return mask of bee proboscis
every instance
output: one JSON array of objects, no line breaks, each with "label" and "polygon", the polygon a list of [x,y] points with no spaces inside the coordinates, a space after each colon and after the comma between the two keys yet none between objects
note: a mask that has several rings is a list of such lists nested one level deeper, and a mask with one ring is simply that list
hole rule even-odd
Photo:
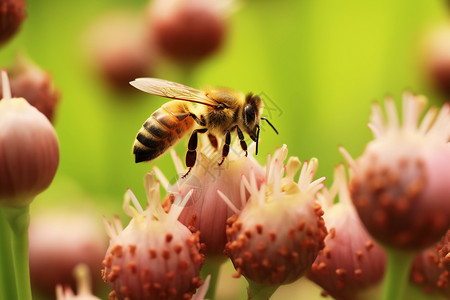
[{"label": "bee proboscis", "polygon": [[219,164],[223,163],[228,154],[231,140],[230,133],[236,130],[242,150],[247,154],[247,145],[245,141],[243,132],[247,133],[256,144],[256,153],[257,155],[260,126],[260,120],[264,120],[278,133],[274,127],[266,118],[262,117],[263,103],[260,97],[251,93],[246,94],[225,87],[200,90],[170,81],[154,78],[139,78],[129,83],[134,87],[148,93],[172,99],[154,112],[144,123],[137,135],[133,149],[136,163],[155,159],[165,152],[193,128],[188,144],[188,150],[186,154],[186,165],[189,169],[183,177],[187,175],[196,162],[197,137],[198,133],[207,133],[212,146],[218,150],[217,136],[226,137],[222,150],[222,159]]}]

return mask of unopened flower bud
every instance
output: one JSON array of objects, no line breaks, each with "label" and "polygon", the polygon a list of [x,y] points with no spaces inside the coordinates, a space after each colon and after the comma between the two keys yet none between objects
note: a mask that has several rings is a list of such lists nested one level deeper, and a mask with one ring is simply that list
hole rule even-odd
[{"label": "unopened flower bud", "polygon": [[[30,104],[38,109],[42,113],[53,123],[55,111],[60,98],[60,93],[55,88],[50,74],[41,69],[30,61],[20,55],[13,67],[8,70],[10,79],[11,93],[13,97],[18,97],[25,98]],[[1,90],[0,92],[0,98],[2,95]]]},{"label": "unopened flower bud", "polygon": [[[124,208],[126,213],[133,217],[127,227],[123,229],[121,222],[116,218],[112,224],[106,222],[107,231],[111,239],[103,264],[104,265],[103,278],[111,287],[110,299],[190,299],[198,287],[203,283],[199,276],[199,272],[203,262],[203,256],[200,252],[199,234],[192,234],[190,230],[177,220],[180,209],[172,208],[169,214],[165,213],[160,203],[159,186],[154,179],[154,175],[149,173],[145,177],[148,206],[144,212],[132,192],[128,190],[125,199]],[[136,208],[130,205],[131,200]],[[186,201],[190,194],[182,200]]]},{"label": "unopened flower bud", "polygon": [[149,37],[145,36],[144,22],[140,16],[133,12],[121,10],[122,11],[114,11],[102,16],[92,24],[86,35],[84,46],[90,63],[103,78],[108,85],[118,90],[131,91],[129,82],[137,78],[147,76],[152,73],[155,61],[155,53],[153,45],[148,41]]},{"label": "unopened flower bud", "polygon": [[[219,152],[208,146],[205,142],[202,150],[198,151],[196,163],[186,178],[181,178],[172,186],[159,169],[155,168],[158,177],[169,194],[165,204],[169,208],[175,195],[180,194],[184,196],[192,190],[192,195],[179,216],[179,221],[192,230],[200,232],[200,241],[206,246],[205,253],[225,258],[223,252],[227,241],[226,234],[226,220],[235,213],[218,195],[217,190],[226,191],[233,205],[238,208],[242,208],[248,197],[247,193],[241,201],[241,193],[240,182],[244,176],[249,176],[253,171],[258,188],[264,179],[264,170],[251,154],[254,150],[254,144],[250,145],[248,157],[244,156],[238,145],[231,146],[230,153],[222,165],[218,167],[219,157]],[[171,153],[178,173],[182,175],[186,172],[180,159],[173,150]]]},{"label": "unopened flower bud", "polygon": [[1,45],[10,39],[18,30],[22,22],[26,18],[25,5],[25,0],[2,0],[0,3],[0,45]]},{"label": "unopened flower bud", "polygon": [[[325,248],[319,254],[308,274],[308,278],[324,289],[324,293],[330,295],[336,299],[367,299],[367,292],[383,279],[386,258],[382,249],[369,235],[363,226],[351,202],[344,168],[341,164],[335,170],[335,176],[333,185],[329,191],[325,190],[318,196],[325,212],[324,217],[329,233],[325,240]],[[333,204],[338,193],[339,199],[338,204]]]},{"label": "unopened flower bud", "polygon": [[439,240],[450,226],[450,185],[448,181],[450,174],[450,106],[446,104],[439,113],[436,109],[430,109],[424,117],[420,125],[418,121],[426,102],[424,98],[406,92],[403,97],[403,125],[399,121],[393,100],[387,99],[385,103],[388,119],[386,123],[379,106],[374,105],[370,125],[375,137],[366,147],[362,156],[355,161],[341,148],[353,172],[350,183],[350,192],[359,216],[370,234],[383,245],[402,250],[422,250]]},{"label": "unopened flower bud", "polygon": [[197,62],[209,56],[218,50],[222,44],[226,34],[227,26],[225,20],[225,16],[228,10],[226,3],[232,1],[202,0],[156,0],[151,4],[149,17],[151,26],[153,29],[155,43],[161,51],[169,57],[178,62],[184,64],[188,64]]},{"label": "unopened flower bud", "polygon": [[91,286],[91,282],[90,271],[88,266],[84,264],[80,264],[75,267],[74,271],[74,275],[76,279],[77,283],[77,295],[75,295],[70,287],[63,287],[60,283],[56,287],[56,296],[57,300],[101,300],[92,294]]},{"label": "unopened flower bud", "polygon": [[423,43],[423,63],[425,71],[425,74],[432,85],[447,96],[447,100],[449,100],[450,92],[450,22],[432,28],[425,36]]},{"label": "unopened flower bud", "polygon": [[[270,286],[277,286],[293,282],[305,274],[316,258],[318,253],[324,246],[324,239],[327,233],[322,216],[323,212],[320,205],[315,200],[316,194],[321,187],[322,178],[311,182],[317,167],[317,160],[313,158],[309,163],[304,163],[298,182],[294,182],[294,177],[301,166],[300,160],[291,156],[285,168],[282,163],[287,155],[287,148],[284,146],[275,153],[273,159],[266,165],[266,182],[258,189],[253,173],[248,179],[244,177],[242,183],[250,194],[250,198],[244,208],[238,214],[228,219],[226,253],[231,259],[237,271],[237,276],[241,275],[259,284]],[[225,189],[222,194],[224,199],[228,202]],[[282,175],[286,169],[286,176]]]},{"label": "unopened flower bud", "polygon": [[[56,284],[69,285],[75,288],[75,282],[72,275],[74,267],[82,262],[89,268],[89,272],[93,274],[100,274],[101,268],[100,262],[102,261],[107,247],[107,238],[96,215],[88,211],[57,208],[44,211],[32,214],[29,231],[29,254],[31,283],[34,289],[38,290],[42,293],[48,295],[53,295]],[[99,276],[94,276],[94,287],[98,287],[101,283]]]},{"label": "unopened flower bud", "polygon": [[3,98],[0,102],[0,206],[23,206],[29,204],[35,196],[47,188],[53,180],[59,161],[59,148],[56,133],[51,123],[44,115],[22,98],[12,98],[6,74],[3,70]]},{"label": "unopened flower bud", "polygon": [[422,252],[415,258],[411,270],[411,280],[415,283],[421,285],[426,293],[435,292],[439,292],[447,298],[450,298],[450,257],[449,253],[450,245],[450,231],[449,229],[439,242]]}]

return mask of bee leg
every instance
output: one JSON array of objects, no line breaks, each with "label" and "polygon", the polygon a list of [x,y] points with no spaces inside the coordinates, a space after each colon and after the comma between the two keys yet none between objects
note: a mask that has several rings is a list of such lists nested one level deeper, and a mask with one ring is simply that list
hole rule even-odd
[{"label": "bee leg", "polygon": [[247,157],[248,154],[247,149],[247,145],[244,139],[244,136],[240,128],[236,125],[236,128],[237,132],[240,142],[241,147],[244,152],[245,150],[245,156]]},{"label": "bee leg", "polygon": [[186,174],[185,174],[180,178],[185,178],[190,172],[196,161],[196,151],[198,143],[198,139],[197,134],[200,133],[205,133],[207,130],[207,128],[201,128],[203,129],[198,129],[194,130],[189,140],[188,145],[188,150],[186,154],[186,160],[185,158],[186,166],[189,168]]},{"label": "bee leg", "polygon": [[194,120],[195,122],[201,126],[206,126],[206,121],[203,115],[199,116],[201,117],[199,119],[195,114],[191,113],[188,115],[191,116]]},{"label": "bee leg", "polygon": [[210,142],[210,143],[215,150],[217,151],[218,149],[218,141],[216,137],[217,136],[211,135],[213,134],[208,134],[208,138]]},{"label": "bee leg", "polygon": [[222,159],[220,163],[217,165],[221,166],[223,163],[225,159],[228,155],[229,151],[229,147],[231,140],[230,132],[229,130],[226,132],[225,143],[222,150]]}]

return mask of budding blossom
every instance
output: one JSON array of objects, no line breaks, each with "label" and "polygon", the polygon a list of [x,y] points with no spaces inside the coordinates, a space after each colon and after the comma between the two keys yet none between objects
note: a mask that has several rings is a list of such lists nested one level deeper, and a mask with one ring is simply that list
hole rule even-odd
[{"label": "budding blossom", "polygon": [[50,121],[40,112],[23,98],[11,98],[11,92],[7,74],[3,70],[2,77],[3,98],[0,102],[0,206],[24,206],[30,204],[33,198],[47,188],[54,178],[59,162],[59,148],[56,133]]},{"label": "budding blossom", "polygon": [[[193,190],[192,194],[179,216],[179,221],[194,231],[200,231],[200,241],[206,245],[205,253],[226,258],[223,254],[226,242],[226,223],[228,218],[232,216],[235,212],[221,199],[216,190],[226,191],[234,206],[241,208],[241,192],[240,183],[242,179],[253,173],[258,187],[264,179],[264,170],[252,155],[255,149],[255,144],[249,145],[247,158],[241,150],[236,138],[236,143],[230,147],[230,153],[222,165],[218,166],[221,157],[221,153],[210,146],[208,141],[204,140],[201,151],[197,151],[197,161],[186,178],[181,178],[172,186],[166,178],[158,168],[154,168],[156,173],[169,195],[165,202],[165,206],[169,210],[175,195],[179,194],[183,197]],[[173,149],[171,153],[177,172],[182,175],[186,173],[183,163]]]},{"label": "budding blossom", "polygon": [[[378,284],[383,277],[385,268],[386,258],[382,248],[372,239],[363,226],[351,202],[344,168],[342,164],[335,169],[334,182],[330,190],[324,190],[318,196],[325,212],[324,217],[329,233],[325,240],[325,248],[319,254],[308,274],[308,278],[324,289],[324,295],[330,295],[335,299],[367,299],[370,288]],[[335,197],[339,194],[339,202],[334,204]]]},{"label": "budding blossom", "polygon": [[[111,300],[116,298],[120,300],[125,299],[190,299],[198,287],[203,283],[199,276],[199,272],[204,260],[200,251],[199,234],[192,232],[177,220],[180,210],[192,193],[187,194],[180,203],[181,198],[177,195],[177,200],[169,213],[165,213],[160,203],[159,185],[155,180],[153,173],[148,173],[145,177],[145,183],[148,200],[147,210],[143,210],[132,192],[128,190],[125,197],[124,210],[132,219],[124,229],[118,217],[111,223],[105,221],[107,232],[111,239],[104,261],[103,280],[109,284],[112,290],[109,296]],[[129,202],[133,202],[135,209],[131,206]]]},{"label": "budding blossom", "polygon": [[[241,190],[243,202],[245,201],[245,188],[250,194],[250,198],[240,211],[235,206],[233,210],[237,213],[227,221],[227,235],[228,241],[225,252],[231,259],[237,271],[237,276],[241,275],[257,283],[269,286],[277,286],[295,281],[305,274],[316,258],[318,253],[324,246],[324,238],[328,234],[322,217],[323,213],[320,205],[315,201],[316,194],[321,189],[323,178],[312,181],[314,175],[318,165],[317,159],[313,158],[310,162],[302,165],[297,158],[291,157],[284,167],[283,162],[287,155],[287,147],[283,146],[275,152],[273,159],[268,158],[264,183],[258,188],[254,171],[247,177],[242,177]],[[233,208],[227,189],[218,192],[223,199]],[[294,177],[302,166],[298,182],[294,181]]]},{"label": "budding blossom", "polygon": [[26,5],[25,0],[2,0],[0,3],[0,45],[5,43],[17,32],[26,16]]},{"label": "budding blossom", "polygon": [[446,105],[439,111],[432,107],[425,115],[419,125],[419,117],[425,106],[427,99],[408,93],[403,94],[403,123],[400,123],[393,99],[385,100],[387,121],[385,121],[379,105],[374,105],[369,126],[375,137],[366,147],[362,156],[354,161],[345,150],[340,149],[350,166],[352,174],[349,186],[352,200],[361,219],[370,234],[379,242],[387,246],[403,250],[421,250],[438,241],[450,226],[450,186],[448,182],[450,175],[450,106]]}]

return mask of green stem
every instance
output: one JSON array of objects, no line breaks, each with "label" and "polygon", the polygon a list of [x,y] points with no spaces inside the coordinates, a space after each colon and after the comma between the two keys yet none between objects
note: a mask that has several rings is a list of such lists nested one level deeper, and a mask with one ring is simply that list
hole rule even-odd
[{"label": "green stem", "polygon": [[208,290],[205,296],[205,299],[214,299],[215,297],[216,290],[218,279],[220,269],[222,265],[226,260],[225,260],[221,257],[206,257],[205,262],[200,272],[200,275],[203,280],[209,275],[211,275],[209,286]]},{"label": "green stem", "polygon": [[279,287],[278,285],[272,286],[270,286],[262,285],[251,280],[247,279],[248,283],[249,283],[248,290],[248,299],[255,300],[268,300],[278,288]]},{"label": "green stem", "polygon": [[17,286],[17,299],[30,300],[32,299],[31,292],[29,265],[29,258],[28,249],[29,245],[28,240],[28,230],[30,218],[29,215],[29,205],[22,207],[4,207],[2,209],[10,227],[12,240],[12,250],[15,273],[15,278]]},{"label": "green stem", "polygon": [[10,228],[4,212],[1,208],[0,211],[0,275],[0,299],[18,299],[17,291],[17,287],[15,279],[15,271],[13,258],[12,239]]},{"label": "green stem", "polygon": [[410,266],[414,257],[414,254],[402,252],[390,249],[385,249],[387,257],[387,268],[383,284],[383,295],[382,300],[402,300],[407,282],[409,277]]}]

